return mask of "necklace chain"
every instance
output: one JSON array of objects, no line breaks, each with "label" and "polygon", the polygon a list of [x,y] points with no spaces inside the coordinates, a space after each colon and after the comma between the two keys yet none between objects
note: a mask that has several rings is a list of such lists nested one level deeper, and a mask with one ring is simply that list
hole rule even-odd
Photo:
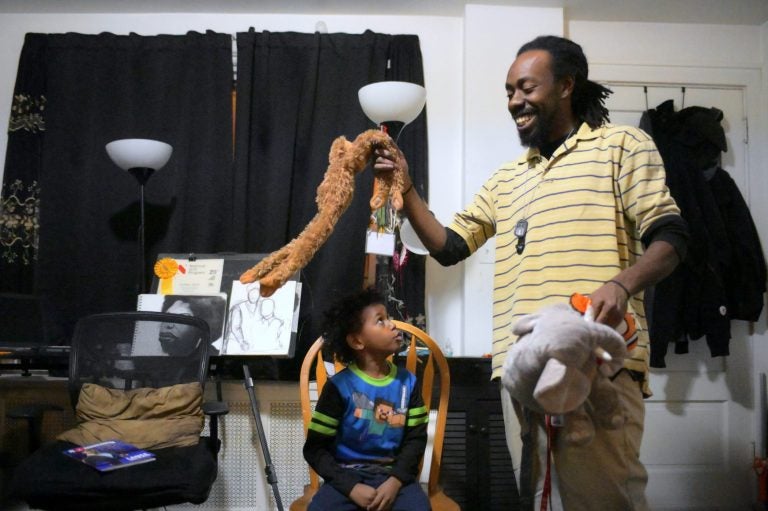
[{"label": "necklace chain", "polygon": [[[534,199],[539,186],[544,179],[542,176],[536,183],[525,195],[531,194],[531,196],[528,200],[523,211],[522,217],[515,225],[514,230],[514,234],[518,239],[516,246],[516,251],[518,255],[522,254],[526,244],[526,235],[528,231],[528,210]],[[560,145],[561,147],[568,140],[572,135],[577,127],[573,126]],[[528,174],[531,166],[529,163],[525,173],[525,181],[527,184],[528,178]]]}]

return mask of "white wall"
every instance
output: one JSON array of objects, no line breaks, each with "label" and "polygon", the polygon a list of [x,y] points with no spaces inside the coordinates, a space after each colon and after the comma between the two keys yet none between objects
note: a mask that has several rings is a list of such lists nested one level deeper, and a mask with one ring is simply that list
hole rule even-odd
[{"label": "white wall", "polygon": [[[768,138],[768,22],[760,27],[760,51],[762,70],[762,86],[760,106],[758,111],[760,132],[757,139],[760,152],[756,155],[757,165],[753,167],[756,173],[765,174],[768,169],[768,146],[765,142]],[[761,395],[759,390],[756,394],[757,428],[758,436],[756,440],[758,454],[764,456],[768,455],[768,440],[767,436],[768,430],[766,423],[766,407],[768,403],[760,402]],[[755,388],[760,389],[760,373],[768,373],[768,343],[759,342],[754,344],[755,370]],[[755,189],[752,195],[756,200],[755,208],[762,219],[768,218],[768,205],[765,199],[768,195],[768,183],[764,183],[761,189]],[[768,240],[763,230],[760,235],[764,245]]]}]

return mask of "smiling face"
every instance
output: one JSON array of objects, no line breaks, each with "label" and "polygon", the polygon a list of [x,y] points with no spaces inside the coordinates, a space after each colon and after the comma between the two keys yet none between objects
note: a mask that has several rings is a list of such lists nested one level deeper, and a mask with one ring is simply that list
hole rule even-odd
[{"label": "smiling face", "polygon": [[[163,352],[173,356],[180,356],[189,354],[199,341],[195,328],[189,325],[178,324],[174,323],[161,323],[160,328],[159,341]],[[194,315],[189,304],[181,300],[177,300],[166,309],[166,312],[190,316]]]},{"label": "smiling face", "polygon": [[355,349],[363,349],[376,357],[385,358],[401,350],[403,339],[402,332],[396,329],[393,322],[389,319],[385,305],[379,304],[373,304],[364,308],[360,315],[362,327],[358,333],[349,334],[348,339],[349,344]]},{"label": "smiling face", "polygon": [[519,55],[509,69],[506,85],[508,101],[508,108],[515,122],[523,146],[540,148],[545,144],[563,137],[575,126],[570,101],[574,81],[569,76],[557,81],[551,69],[551,55],[546,50],[530,50]]}]

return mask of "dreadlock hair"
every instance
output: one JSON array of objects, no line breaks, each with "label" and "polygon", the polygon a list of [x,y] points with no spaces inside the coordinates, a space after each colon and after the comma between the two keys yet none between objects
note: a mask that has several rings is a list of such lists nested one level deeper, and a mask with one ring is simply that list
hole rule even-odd
[{"label": "dreadlock hair", "polygon": [[580,45],[566,38],[548,35],[549,36],[540,36],[522,46],[517,53],[518,56],[527,51],[534,50],[545,50],[552,56],[552,71],[556,81],[568,76],[574,77],[574,85],[572,101],[573,113],[577,119],[588,124],[593,129],[609,122],[609,112],[604,103],[605,99],[612,94],[611,90],[595,82],[588,80],[588,65],[587,60]]},{"label": "dreadlock hair", "polygon": [[362,313],[365,308],[372,305],[384,304],[384,299],[374,287],[366,289],[344,297],[328,309],[324,314],[323,329],[324,349],[332,354],[342,363],[347,364],[355,360],[355,352],[348,344],[346,339],[348,334],[359,332],[362,328]]}]

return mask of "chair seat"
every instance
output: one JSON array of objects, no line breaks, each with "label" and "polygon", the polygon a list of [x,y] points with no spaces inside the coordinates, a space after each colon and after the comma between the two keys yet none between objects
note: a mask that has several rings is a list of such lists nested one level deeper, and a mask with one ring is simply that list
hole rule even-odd
[{"label": "chair seat", "polygon": [[64,455],[64,451],[76,445],[69,442],[57,441],[36,451],[15,470],[11,487],[12,495],[27,501],[31,508],[65,510],[127,510],[157,507],[185,502],[202,503],[207,499],[211,487],[217,476],[216,451],[208,437],[201,437],[200,443],[193,446],[151,450],[156,456],[156,461],[103,473]]}]

